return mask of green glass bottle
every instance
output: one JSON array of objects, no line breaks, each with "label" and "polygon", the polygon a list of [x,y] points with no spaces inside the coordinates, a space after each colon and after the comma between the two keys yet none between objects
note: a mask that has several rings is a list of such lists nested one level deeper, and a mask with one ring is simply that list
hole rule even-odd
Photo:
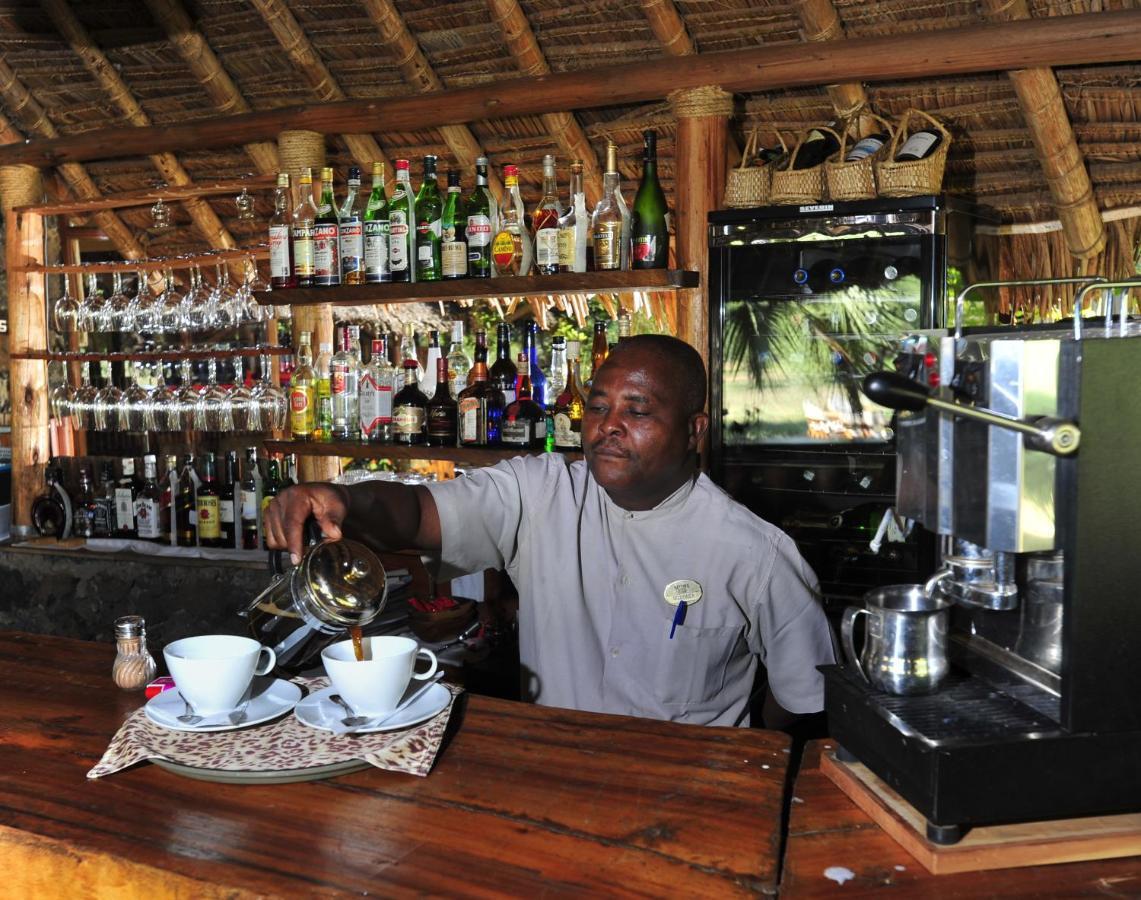
[{"label": "green glass bottle", "polygon": [[441,247],[442,225],[441,221],[443,202],[439,189],[436,170],[437,156],[427,155],[423,159],[424,172],[423,181],[415,200],[416,236],[416,281],[436,281],[441,279]]},{"label": "green glass bottle", "polygon": [[642,177],[635,198],[631,217],[632,269],[655,269],[668,267],[669,249],[668,210],[665,197],[657,175],[656,143],[656,132],[648,130],[643,132],[644,144]]},{"label": "green glass bottle", "polygon": [[468,261],[464,229],[463,202],[460,195],[459,172],[449,169],[447,173],[447,193],[441,218],[441,255],[442,275],[444,279],[455,279],[467,277]]},{"label": "green glass bottle", "polygon": [[383,283],[391,280],[389,264],[389,216],[388,201],[384,188],[384,162],[374,162],[372,169],[372,189],[366,204],[364,216],[364,237],[365,279],[367,283]]},{"label": "green glass bottle", "polygon": [[465,234],[468,256],[468,276],[475,278],[487,278],[493,275],[491,248],[492,239],[497,230],[497,208],[488,185],[488,161],[486,157],[479,157],[476,161],[476,185],[465,203],[466,223]]}]

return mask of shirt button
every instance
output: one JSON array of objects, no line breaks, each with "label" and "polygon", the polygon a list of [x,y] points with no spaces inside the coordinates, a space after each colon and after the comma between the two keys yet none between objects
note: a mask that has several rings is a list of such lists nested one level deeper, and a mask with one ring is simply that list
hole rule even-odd
[{"label": "shirt button", "polygon": [[629,584],[629,577],[625,575],[623,575],[621,579],[621,584],[625,586]]},{"label": "shirt button", "polygon": [[618,648],[611,648],[611,653],[612,657],[617,657],[619,656],[619,652]]}]

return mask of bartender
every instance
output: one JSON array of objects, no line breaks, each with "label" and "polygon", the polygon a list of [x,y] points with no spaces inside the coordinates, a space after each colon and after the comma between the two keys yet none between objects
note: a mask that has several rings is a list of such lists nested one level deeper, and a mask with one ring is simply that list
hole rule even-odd
[{"label": "bartender", "polygon": [[581,425],[585,461],[570,462],[556,453],[514,458],[450,481],[418,486],[372,481],[351,486],[312,482],[284,490],[267,508],[265,524],[269,547],[286,548],[296,562],[302,551],[303,523],[312,515],[328,538],[348,536],[384,549],[411,548],[437,555],[442,578],[494,568],[507,570],[519,592],[519,645],[524,696],[544,705],[702,724],[738,726],[750,724],[750,700],[759,665],[768,671],[763,713],[765,726],[780,729],[823,709],[823,682],[816,666],[834,661],[830,630],[819,602],[816,578],[787,535],[738,504],[699,471],[698,454],[710,421],[703,409],[707,376],[700,355],[686,342],[664,335],[640,335],[620,342],[594,377]]}]

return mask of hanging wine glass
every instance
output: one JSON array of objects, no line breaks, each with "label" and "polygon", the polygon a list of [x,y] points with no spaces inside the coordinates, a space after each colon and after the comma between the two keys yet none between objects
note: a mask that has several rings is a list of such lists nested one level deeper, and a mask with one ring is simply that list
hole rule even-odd
[{"label": "hanging wine glass", "polygon": [[143,432],[147,430],[147,416],[150,399],[148,390],[141,385],[138,381],[140,362],[129,363],[128,388],[124,391],[122,400],[124,408],[123,416],[126,426],[126,430],[133,432]]},{"label": "hanging wine glass", "polygon": [[84,361],[81,365],[81,385],[77,390],[71,405],[73,419],[78,428],[91,431],[95,426],[95,418],[94,414],[98,390],[91,382],[91,364]]},{"label": "hanging wine glass", "polygon": [[167,333],[177,333],[185,326],[182,308],[182,296],[178,293],[171,268],[165,268],[164,273],[164,289],[156,300],[160,330]]},{"label": "hanging wine glass", "polygon": [[123,392],[114,382],[113,377],[109,377],[106,385],[97,392],[94,405],[94,418],[95,428],[102,431],[116,431],[125,430],[125,423],[122,416],[122,406]]},{"label": "hanging wine glass", "polygon": [[156,231],[161,231],[169,228],[171,224],[170,208],[166,205],[161,197],[152,206],[150,211],[152,218],[152,229]]},{"label": "hanging wine glass", "polygon": [[110,330],[122,332],[129,332],[135,329],[137,309],[137,304],[133,298],[125,292],[123,285],[123,275],[116,271],[113,275],[113,292],[106,302],[106,315],[109,319]]},{"label": "hanging wine glass", "polygon": [[161,331],[161,325],[160,306],[154,293],[150,287],[146,271],[140,269],[136,274],[137,282],[133,302],[135,313],[135,330],[142,334],[154,334]]},{"label": "hanging wine glass", "polygon": [[194,415],[194,429],[199,430],[217,432],[233,431],[232,411],[228,403],[229,392],[217,382],[217,361],[211,357],[208,363],[208,379],[207,384],[199,396]]},{"label": "hanging wine glass", "polygon": [[198,387],[194,384],[189,359],[183,359],[181,365],[181,383],[177,393],[177,430],[192,431],[195,427],[195,416],[199,394]]},{"label": "hanging wine glass", "polygon": [[78,300],[69,293],[70,282],[67,272],[61,275],[63,283],[63,294],[53,303],[52,313],[53,327],[57,333],[64,333],[75,332],[79,330],[77,322],[80,304]]},{"label": "hanging wine glass", "polygon": [[249,193],[247,188],[243,187],[240,194],[235,199],[235,206],[237,210],[237,218],[242,221],[251,221],[255,219],[254,202],[254,198]]},{"label": "hanging wine glass", "polygon": [[177,395],[167,384],[163,367],[160,362],[158,368],[156,385],[150,392],[145,417],[146,431],[178,431],[180,426],[178,411]]},{"label": "hanging wine glass", "polygon": [[251,389],[245,386],[244,365],[242,356],[236,355],[233,359],[235,375],[233,387],[230,392],[229,399],[233,429],[239,431],[255,431],[259,429],[250,427],[251,410],[256,407]]},{"label": "hanging wine glass", "polygon": [[216,266],[216,284],[210,296],[209,302],[216,315],[218,326],[226,328],[237,327],[241,321],[234,307],[234,299],[236,292],[231,283],[227,266],[220,262]]},{"label": "hanging wine glass", "polygon": [[[287,415],[287,397],[285,392],[272,382],[271,357],[263,354],[260,358],[260,380],[251,393],[250,430],[257,431],[276,431],[284,428]],[[253,408],[256,404],[256,422]]]},{"label": "hanging wine glass", "polygon": [[51,416],[62,423],[66,420],[70,421],[73,412],[72,407],[75,398],[76,390],[72,388],[68,375],[66,363],[62,367],[62,379],[53,389],[49,397]]},{"label": "hanging wine glass", "polygon": [[191,266],[189,271],[190,285],[181,302],[183,320],[191,331],[201,331],[213,328],[215,323],[213,314],[209,307],[208,302],[210,294],[203,282],[200,267],[196,264]]},{"label": "hanging wine glass", "polygon": [[84,290],[80,299],[76,319],[77,331],[84,332],[92,332],[98,329],[99,310],[102,300],[102,294],[98,286],[97,278],[94,273],[87,273],[84,277]]}]

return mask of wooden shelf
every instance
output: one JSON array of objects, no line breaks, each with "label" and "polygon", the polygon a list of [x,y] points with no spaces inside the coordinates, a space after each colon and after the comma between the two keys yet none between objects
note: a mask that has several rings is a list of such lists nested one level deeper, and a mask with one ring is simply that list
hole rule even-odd
[{"label": "wooden shelf", "polygon": [[[544,451],[532,451],[490,448],[433,447],[423,445],[409,446],[389,444],[370,444],[355,442],[317,442],[268,440],[263,444],[268,452],[314,456],[330,456],[360,458],[397,459],[423,459],[451,461],[455,463],[479,466],[493,465],[500,461],[523,455],[539,455]],[[569,460],[583,459],[581,453],[556,451]]]},{"label": "wooden shelf", "polygon": [[134,273],[140,270],[149,271],[160,271],[165,268],[184,269],[197,265],[206,265],[251,257],[264,260],[269,258],[268,244],[259,244],[250,247],[208,251],[173,257],[155,257],[117,262],[100,262],[69,264],[30,264],[18,267],[18,271],[27,273],[68,274]]},{"label": "wooden shelf", "polygon": [[118,361],[159,361],[204,360],[238,356],[245,357],[274,356],[284,356],[293,353],[293,348],[272,346],[256,348],[236,348],[217,350],[204,350],[176,349],[154,351],[66,352],[27,351],[23,352],[13,352],[9,355],[14,359],[30,359],[67,362]]},{"label": "wooden shelf", "polygon": [[277,290],[253,293],[259,303],[270,305],[303,305],[310,304],[355,305],[405,303],[430,301],[572,294],[616,293],[635,291],[671,291],[700,287],[700,276],[696,271],[658,269],[652,270],[592,272],[542,276],[475,278],[431,282],[348,285],[332,287]]}]

